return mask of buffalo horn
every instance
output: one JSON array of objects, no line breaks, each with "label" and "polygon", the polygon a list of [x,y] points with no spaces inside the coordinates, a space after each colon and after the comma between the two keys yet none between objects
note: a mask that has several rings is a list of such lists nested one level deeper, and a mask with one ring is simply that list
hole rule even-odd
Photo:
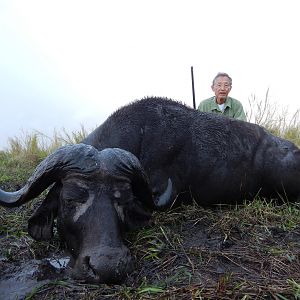
[{"label": "buffalo horn", "polygon": [[162,208],[168,205],[170,202],[172,194],[173,188],[172,182],[170,178],[169,177],[167,186],[164,192],[155,200],[155,204],[158,208]]},{"label": "buffalo horn", "polygon": [[61,147],[44,159],[37,167],[23,188],[15,192],[6,192],[0,189],[0,205],[8,207],[17,207],[35,198],[53,183],[63,177],[68,171],[73,170],[83,173],[91,172],[96,168],[97,164],[94,157],[97,151],[94,147],[82,144],[77,144],[75,145],[69,145]]}]

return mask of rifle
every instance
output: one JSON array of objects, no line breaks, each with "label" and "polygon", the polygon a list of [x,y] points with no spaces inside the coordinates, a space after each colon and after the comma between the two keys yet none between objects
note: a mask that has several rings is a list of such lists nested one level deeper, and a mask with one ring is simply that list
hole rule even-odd
[{"label": "rifle", "polygon": [[193,65],[192,67],[191,65],[191,71],[192,85],[193,102],[193,108],[196,109],[195,95],[194,82]]}]

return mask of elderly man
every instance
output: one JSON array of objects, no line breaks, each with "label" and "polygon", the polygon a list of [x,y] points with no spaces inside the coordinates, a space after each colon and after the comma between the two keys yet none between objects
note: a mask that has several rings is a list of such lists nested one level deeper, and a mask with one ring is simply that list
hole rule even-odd
[{"label": "elderly man", "polygon": [[230,76],[226,73],[218,73],[215,77],[212,84],[211,88],[215,95],[215,96],[202,101],[198,106],[198,110],[206,112],[210,112],[221,113],[226,116],[241,120],[246,121],[246,116],[241,102],[233,98],[228,96],[229,92],[231,91],[232,85],[232,80]]}]

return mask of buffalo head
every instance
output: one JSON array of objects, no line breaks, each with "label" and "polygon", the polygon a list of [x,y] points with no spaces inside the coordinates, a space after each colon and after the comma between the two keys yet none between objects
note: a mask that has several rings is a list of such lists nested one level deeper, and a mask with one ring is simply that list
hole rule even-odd
[{"label": "buffalo head", "polygon": [[[78,144],[62,147],[47,157],[37,168],[24,187],[16,192],[5,192],[0,189],[0,204],[9,207],[19,206],[41,194],[46,188],[52,185],[46,197],[33,216],[29,219],[28,230],[31,236],[37,240],[46,240],[51,238],[53,234],[54,219],[57,217],[58,230],[71,255],[70,265],[72,277],[89,282],[107,283],[120,281],[133,267],[131,256],[129,250],[123,243],[122,236],[123,229],[130,229],[146,223],[150,217],[150,212],[160,203],[154,204],[152,197],[152,192],[146,175],[138,159],[132,154],[124,150],[116,148],[109,148],[99,151],[90,145]],[[165,203],[167,190],[161,197],[163,203]]]}]

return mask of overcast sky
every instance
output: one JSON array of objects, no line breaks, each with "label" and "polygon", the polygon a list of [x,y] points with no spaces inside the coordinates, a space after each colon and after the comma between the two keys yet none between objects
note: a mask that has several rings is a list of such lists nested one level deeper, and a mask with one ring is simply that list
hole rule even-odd
[{"label": "overcast sky", "polygon": [[79,130],[81,123],[88,131],[100,124],[117,108],[139,98],[147,96],[164,96],[178,100],[192,106],[192,96],[190,66],[194,67],[196,102],[213,95],[210,88],[213,77],[220,71],[229,73],[233,79],[233,87],[230,95],[240,100],[246,108],[251,94],[263,99],[269,87],[271,100],[294,111],[300,108],[299,93],[300,50],[299,41],[300,18],[298,0],[226,0],[194,0],[154,0],[64,1],[0,0],[0,94],[1,108],[0,131],[0,149],[6,147],[8,137],[19,137],[25,132],[39,131],[49,135],[64,128],[68,131]]}]

